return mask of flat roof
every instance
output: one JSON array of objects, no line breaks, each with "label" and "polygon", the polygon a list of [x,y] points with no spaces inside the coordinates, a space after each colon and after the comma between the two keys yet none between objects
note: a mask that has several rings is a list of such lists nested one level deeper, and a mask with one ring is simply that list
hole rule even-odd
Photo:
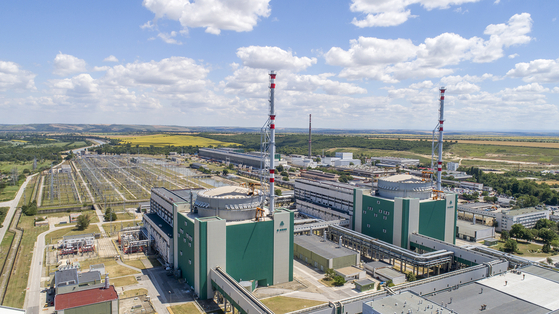
[{"label": "flat roof", "polygon": [[13,308],[5,306],[1,306],[0,304],[0,313],[5,314],[18,314],[25,313],[26,311],[22,309]]},{"label": "flat roof", "polygon": [[436,309],[438,314],[451,314],[452,312],[438,304],[423,298],[411,292],[404,292],[402,293],[389,296],[368,302],[366,304],[374,309],[376,312],[384,314],[403,313],[407,313],[411,310],[415,313],[435,313]]},{"label": "flat roof", "polygon": [[416,183],[426,183],[421,178],[416,176],[405,174],[397,174],[399,175],[395,175],[387,177],[379,178],[379,181],[399,182]]},{"label": "flat roof", "polygon": [[524,268],[520,269],[520,271],[532,274],[533,275],[541,277],[549,280],[554,281],[559,283],[559,272],[552,269],[547,268],[539,266],[529,266]]},{"label": "flat roof", "polygon": [[391,279],[400,277],[404,276],[405,277],[406,275],[391,268],[380,268],[382,269],[375,270],[375,274],[387,278]]},{"label": "flat roof", "polygon": [[502,213],[507,215],[508,216],[514,216],[531,213],[538,212],[549,212],[548,210],[544,209],[538,209],[534,207],[529,207],[527,208],[523,208],[511,210],[502,211]]},{"label": "flat roof", "polygon": [[338,272],[346,276],[352,276],[365,271],[356,267],[350,266],[349,267],[345,267],[337,269],[335,270]]},{"label": "flat roof", "polygon": [[162,197],[166,200],[171,203],[180,203],[189,202],[190,196],[190,190],[170,190],[163,187],[155,187],[150,190],[154,192],[161,197]]},{"label": "flat roof", "polygon": [[510,272],[502,275],[490,277],[477,282],[480,284],[492,288],[509,295],[545,308],[550,311],[559,309],[559,300],[557,297],[559,294],[559,283],[526,272],[522,272],[522,274],[515,274]]},{"label": "flat roof", "polygon": [[463,203],[458,206],[472,209],[485,208],[489,208],[495,205],[483,202],[477,202],[479,203],[474,202],[472,203]]},{"label": "flat roof", "polygon": [[381,261],[374,261],[372,262],[366,263],[365,266],[373,269],[386,268],[392,268],[393,266],[394,265]]},{"label": "flat roof", "polygon": [[98,270],[91,270],[88,272],[83,272],[78,275],[78,281],[80,284],[83,283],[95,281],[101,281],[101,272]]},{"label": "flat roof", "polygon": [[461,220],[457,220],[457,224],[456,222],[457,227],[459,227],[460,233],[463,233],[463,231],[469,231],[473,232],[478,231],[489,229],[494,229],[494,227],[482,224],[474,224],[470,222]]},{"label": "flat roof", "polygon": [[[494,314],[504,313],[511,314],[522,314],[529,313],[538,314],[549,313],[547,309],[499,291],[495,289],[476,283],[472,283],[460,287],[457,289],[446,290],[443,292],[438,292],[433,295],[425,296],[425,298],[437,304],[445,303],[446,307],[461,314],[479,314],[477,313]],[[486,310],[480,311],[482,305],[486,305]],[[480,292],[483,287],[483,293]]]},{"label": "flat roof", "polygon": [[143,218],[150,220],[164,232],[168,237],[172,238],[173,236],[173,228],[167,222],[157,215],[157,213],[147,213],[149,214],[144,214]]},{"label": "flat roof", "polygon": [[55,287],[58,287],[59,285],[78,284],[78,269],[76,268],[69,268],[71,269],[60,270],[55,272]]},{"label": "flat roof", "polygon": [[375,283],[375,282],[367,278],[363,279],[354,281],[354,283],[358,284],[359,285],[363,286]]},{"label": "flat roof", "polygon": [[70,293],[55,295],[55,310],[58,311],[103,302],[110,301],[118,299],[118,295],[114,287],[115,286],[110,285],[108,289],[103,288],[99,288],[84,290]]},{"label": "flat roof", "polygon": [[[201,196],[211,197],[230,198],[245,198],[254,197],[254,195],[247,195],[252,191],[248,188],[237,186],[221,186],[223,187],[211,188],[213,189],[204,190],[198,193]],[[259,194],[261,192],[257,189],[254,189],[255,194]]]},{"label": "flat roof", "polygon": [[298,235],[294,237],[294,244],[298,245],[310,251],[327,259],[342,257],[350,255],[356,255],[360,253],[343,247],[339,247],[337,243],[326,241],[322,242],[323,238],[318,236]]}]

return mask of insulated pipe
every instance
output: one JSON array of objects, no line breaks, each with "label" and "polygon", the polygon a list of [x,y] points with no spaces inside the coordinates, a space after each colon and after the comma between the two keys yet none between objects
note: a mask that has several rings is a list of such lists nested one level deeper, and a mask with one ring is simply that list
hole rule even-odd
[{"label": "insulated pipe", "polygon": [[270,131],[269,154],[270,161],[269,172],[269,208],[270,214],[273,214],[275,209],[275,195],[274,182],[275,164],[274,160],[275,154],[275,106],[274,101],[275,85],[275,81],[276,75],[275,71],[270,71],[269,75],[270,77],[270,116],[269,114],[270,122]]}]

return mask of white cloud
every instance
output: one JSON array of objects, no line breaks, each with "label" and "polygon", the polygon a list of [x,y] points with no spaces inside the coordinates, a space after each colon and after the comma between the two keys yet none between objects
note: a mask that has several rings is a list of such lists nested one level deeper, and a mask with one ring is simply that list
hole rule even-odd
[{"label": "white cloud", "polygon": [[31,90],[36,90],[34,79],[36,75],[30,71],[24,70],[17,64],[13,62],[5,61],[0,61],[0,91],[14,90],[18,91]]},{"label": "white cloud", "polygon": [[550,88],[546,88],[541,85],[537,83],[532,83],[530,84],[524,85],[513,88],[506,88],[500,92],[504,94],[515,93],[543,93],[550,92]]},{"label": "white cloud", "polygon": [[508,56],[508,58],[513,59],[519,56],[519,54],[515,53],[516,54],[512,54]]},{"label": "white cloud", "polygon": [[71,55],[63,54],[60,52],[56,56],[54,60],[54,69],[53,74],[61,76],[66,76],[77,73],[82,72],[87,72],[85,60],[76,57]]},{"label": "white cloud", "polygon": [[119,62],[119,60],[113,55],[111,55],[107,57],[102,61],[105,62]]},{"label": "white cloud", "polygon": [[175,44],[180,45],[183,43],[179,41],[178,41],[174,38],[177,34],[176,31],[172,31],[171,33],[160,33],[156,36],[160,38],[164,41],[164,42],[170,44]]},{"label": "white cloud", "polygon": [[248,46],[250,47],[242,47],[237,50],[237,57],[239,57],[243,63],[243,65],[252,68],[275,70],[283,70],[287,69],[296,71],[300,71],[305,69],[312,65],[317,63],[317,58],[299,57],[293,56],[292,51],[286,51],[277,47]]},{"label": "white cloud", "polygon": [[56,89],[65,90],[67,94],[76,96],[80,96],[88,94],[95,94],[98,90],[98,83],[88,74],[82,74],[69,78],[58,80],[54,80],[50,81],[51,86]]},{"label": "white cloud", "polygon": [[506,75],[509,77],[523,78],[524,82],[552,83],[559,82],[559,59],[555,60],[545,59],[539,59],[528,62],[530,63],[517,63],[514,69],[509,70]]},{"label": "white cloud", "polygon": [[[251,0],[239,1],[217,0],[144,0],[143,5],[155,14],[155,20],[160,19],[165,17],[172,20],[179,21],[184,29],[201,27],[206,28],[206,33],[216,34],[220,34],[221,30],[231,30],[239,32],[251,31],[258,22],[261,17],[268,17],[270,14],[269,0]],[[150,24],[146,23],[143,28],[150,28]]]},{"label": "white cloud", "polygon": [[93,71],[98,72],[106,71],[110,69],[112,67],[106,66],[95,66],[93,69]]},{"label": "white cloud", "polygon": [[527,35],[531,30],[532,21],[529,14],[523,13],[512,16],[506,24],[489,25],[483,34],[490,35],[488,41],[476,36],[467,39],[453,33],[444,33],[433,38],[426,38],[423,44],[415,45],[410,39],[383,39],[368,37],[361,37],[357,40],[350,40],[350,49],[346,50],[339,47],[332,47],[324,56],[327,64],[344,67],[338,76],[352,80],[366,78],[382,81],[386,83],[394,83],[404,79],[415,78],[439,77],[453,73],[453,69],[447,68],[465,61],[471,61],[477,63],[492,62],[504,56],[503,49],[512,45],[524,44],[532,39]]},{"label": "white cloud", "polygon": [[405,22],[410,18],[416,17],[415,15],[411,15],[411,11],[407,7],[415,4],[419,4],[428,10],[437,9],[446,9],[453,5],[460,5],[466,3],[478,2],[480,0],[380,0],[353,0],[350,8],[352,12],[358,12],[366,14],[365,19],[359,20],[355,17],[351,23],[361,28],[368,27],[382,27],[399,25]]}]

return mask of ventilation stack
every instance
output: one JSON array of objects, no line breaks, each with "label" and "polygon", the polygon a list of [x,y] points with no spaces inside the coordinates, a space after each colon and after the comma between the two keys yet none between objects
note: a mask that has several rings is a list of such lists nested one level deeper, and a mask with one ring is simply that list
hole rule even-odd
[{"label": "ventilation stack", "polygon": [[110,284],[109,283],[109,275],[107,272],[105,275],[105,284],[104,288],[107,289],[109,289]]},{"label": "ventilation stack", "polygon": [[439,121],[439,127],[438,150],[438,154],[437,173],[436,190],[441,191],[442,173],[442,167],[443,145],[443,133],[444,111],[444,99],[445,87],[440,87],[440,98]]},{"label": "ventilation stack", "polygon": [[275,106],[274,102],[275,82],[276,75],[275,71],[270,71],[270,103],[269,126],[270,130],[269,151],[269,174],[270,172],[269,181],[269,210],[272,215],[275,209],[275,191],[274,187],[275,159]]}]

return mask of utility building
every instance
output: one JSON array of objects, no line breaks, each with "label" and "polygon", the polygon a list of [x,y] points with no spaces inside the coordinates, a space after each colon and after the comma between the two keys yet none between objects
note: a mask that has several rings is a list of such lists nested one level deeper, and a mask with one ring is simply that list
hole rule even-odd
[{"label": "utility building", "polygon": [[443,199],[432,199],[431,194],[431,182],[409,175],[397,175],[386,178],[379,179],[378,186],[378,195],[369,194],[367,190],[355,189],[355,196],[352,229],[361,233],[404,248],[409,248],[409,237],[413,232],[450,243],[455,243],[456,221],[456,212],[457,194],[446,194]]},{"label": "utility building", "polygon": [[320,237],[312,235],[299,235],[294,238],[294,257],[322,271],[326,271],[328,269],[339,269],[351,266],[358,265],[360,261],[360,255],[358,252],[342,247],[335,243],[325,240]]}]

